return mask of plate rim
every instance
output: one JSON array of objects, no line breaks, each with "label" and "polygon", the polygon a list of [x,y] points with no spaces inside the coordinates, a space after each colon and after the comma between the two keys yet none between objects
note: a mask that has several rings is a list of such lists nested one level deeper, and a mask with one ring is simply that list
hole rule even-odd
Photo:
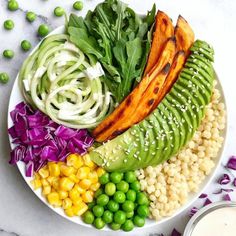
[{"label": "plate rim", "polygon": [[[221,92],[221,100],[225,104],[226,118],[226,123],[225,128],[222,133],[224,140],[220,149],[218,153],[218,159],[213,169],[209,175],[205,177],[199,188],[200,190],[196,193],[188,194],[193,196],[189,200],[189,195],[186,204],[183,204],[180,208],[175,211],[173,215],[165,217],[158,221],[147,219],[145,225],[141,228],[135,227],[133,231],[159,225],[168,221],[172,219],[177,216],[191,206],[197,199],[201,193],[203,193],[210,184],[215,176],[219,168],[223,158],[227,141],[228,133],[228,112],[226,100],[223,87],[217,74],[214,68],[217,83],[218,81],[217,87]],[[22,162],[18,162],[16,165],[23,178],[27,184],[33,192],[42,202],[56,213],[69,221],[82,226],[95,229],[92,225],[84,223],[80,217],[69,217],[65,215],[64,211],[60,208],[54,208],[47,202],[45,197],[41,193],[41,189],[34,190],[30,183],[33,177],[26,177],[23,165],[26,165]],[[10,116],[10,112],[16,104],[12,101],[14,96],[12,92],[19,90],[18,84],[19,72],[18,72],[11,90],[8,105],[7,123],[8,129],[12,126],[12,121]],[[61,25],[53,30],[47,36],[53,35],[59,33],[63,33],[65,30],[65,26]],[[35,52],[42,42],[46,37],[39,42],[27,56],[27,58]],[[12,150],[14,146],[11,141],[12,139],[8,133],[8,137],[11,149]],[[107,226],[101,230],[105,231],[113,231]],[[24,102],[25,100],[20,91],[19,92],[21,97]]]}]

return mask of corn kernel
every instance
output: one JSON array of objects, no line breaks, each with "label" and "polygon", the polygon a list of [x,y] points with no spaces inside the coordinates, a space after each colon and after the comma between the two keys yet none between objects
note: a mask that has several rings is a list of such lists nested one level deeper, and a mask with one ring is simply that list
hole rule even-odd
[{"label": "corn kernel", "polygon": [[55,177],[52,182],[52,185],[55,190],[58,190],[59,188],[59,178]]},{"label": "corn kernel", "polygon": [[77,206],[81,204],[81,202],[83,202],[82,198],[80,197],[76,198],[78,199],[73,200],[73,205]]},{"label": "corn kernel", "polygon": [[67,176],[67,177],[75,173],[76,173],[76,172],[75,168],[69,166],[63,165],[61,165],[60,169],[62,174],[65,176]]},{"label": "corn kernel", "polygon": [[50,186],[49,182],[45,179],[41,179],[42,186]]},{"label": "corn kernel", "polygon": [[63,190],[59,190],[58,192],[60,200],[61,199],[66,199],[68,196],[68,192]]},{"label": "corn kernel", "polygon": [[38,188],[42,187],[42,183],[40,179],[35,179],[31,181],[31,183],[34,189],[35,190],[40,189]]},{"label": "corn kernel", "polygon": [[90,172],[90,168],[86,166],[82,167],[78,170],[78,171],[76,175],[79,179],[83,179],[87,178],[87,177]]},{"label": "corn kernel", "polygon": [[99,177],[101,177],[105,172],[105,170],[103,168],[99,167],[96,169],[98,176]]},{"label": "corn kernel", "polygon": [[83,166],[84,162],[83,164],[83,160],[82,157],[77,154],[72,154],[68,156],[67,159],[67,165],[70,166],[74,167],[74,168],[78,169]]},{"label": "corn kernel", "polygon": [[70,189],[69,196],[72,201],[78,199],[80,195],[80,194],[76,188],[73,188],[71,191]]},{"label": "corn kernel", "polygon": [[79,182],[79,186],[84,189],[89,189],[89,187],[90,187],[92,183],[91,180],[87,179],[84,179]]},{"label": "corn kernel", "polygon": [[85,165],[92,169],[96,168],[96,164],[93,162],[88,154],[87,154],[83,156],[84,162]]},{"label": "corn kernel", "polygon": [[48,182],[51,186],[53,184],[53,180],[57,177],[49,176],[47,179]]},{"label": "corn kernel", "polygon": [[62,204],[62,202],[59,198],[59,194],[56,192],[52,192],[48,194],[47,197],[48,202],[55,207],[63,205]]},{"label": "corn kernel", "polygon": [[97,183],[93,183],[90,187],[90,190],[94,191],[94,192],[98,190],[100,186],[100,184],[98,181]]},{"label": "corn kernel", "polygon": [[66,177],[62,177],[64,178],[61,178],[59,182],[60,188],[60,189],[65,191],[69,191],[73,188],[74,184],[74,182],[68,178]]},{"label": "corn kernel", "polygon": [[79,193],[80,194],[84,193],[86,190],[82,188],[77,184],[74,186],[75,190],[76,188]]},{"label": "corn kernel", "polygon": [[43,195],[48,195],[51,191],[51,186],[49,185],[45,186],[44,186],[42,191]]},{"label": "corn kernel", "polygon": [[60,174],[60,166],[59,165],[55,163],[51,163],[48,167],[49,167],[49,170],[50,176],[58,177]]},{"label": "corn kernel", "polygon": [[73,212],[75,215],[80,216],[85,212],[87,211],[88,207],[84,202],[81,202],[79,205],[75,206],[76,205],[72,206]]},{"label": "corn kernel", "polygon": [[41,177],[38,173],[34,173],[34,179],[41,179]]},{"label": "corn kernel", "polygon": [[94,192],[90,191],[86,191],[86,192],[82,194],[82,199],[85,203],[89,203],[93,201]]},{"label": "corn kernel", "polygon": [[49,170],[48,170],[45,168],[41,168],[38,172],[41,177],[43,178],[47,178],[49,175]]},{"label": "corn kernel", "polygon": [[69,176],[70,180],[71,180],[75,183],[78,183],[79,182],[79,178],[74,174],[73,174]]},{"label": "corn kernel", "polygon": [[92,183],[97,183],[98,181],[98,175],[96,171],[93,171],[89,173],[87,177],[87,178],[91,180]]},{"label": "corn kernel", "polygon": [[65,210],[65,214],[69,217],[73,217],[75,215],[73,210],[71,206],[70,208],[66,209]]},{"label": "corn kernel", "polygon": [[69,198],[67,198],[62,201],[62,205],[63,209],[68,209],[72,207],[72,200]]}]

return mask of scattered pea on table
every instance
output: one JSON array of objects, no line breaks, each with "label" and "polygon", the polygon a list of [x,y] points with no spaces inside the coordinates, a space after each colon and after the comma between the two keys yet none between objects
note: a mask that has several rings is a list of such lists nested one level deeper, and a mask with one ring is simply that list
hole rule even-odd
[{"label": "scattered pea on table", "polygon": [[38,35],[42,37],[46,36],[49,32],[50,31],[48,26],[45,24],[41,24],[38,28]]},{"label": "scattered pea on table", "polygon": [[31,11],[30,11],[26,13],[26,17],[27,21],[31,22],[35,21],[37,17],[35,13]]},{"label": "scattered pea on table", "polygon": [[58,8],[57,6],[54,10],[54,15],[58,17],[60,17],[64,15],[65,13],[65,12],[63,8],[58,6]]},{"label": "scattered pea on table", "polygon": [[8,10],[13,11],[14,11],[18,10],[19,6],[18,2],[15,0],[9,0],[7,6]]},{"label": "scattered pea on table", "polygon": [[14,23],[11,19],[7,19],[9,20],[4,21],[4,28],[7,30],[12,30],[14,27]]},{"label": "scattered pea on table", "polygon": [[25,51],[29,51],[31,48],[32,47],[30,42],[27,40],[23,40],[21,43],[21,48]]},{"label": "scattered pea on table", "polygon": [[8,79],[10,79],[8,74],[5,72],[1,72],[0,75],[0,83],[5,84],[10,80]]},{"label": "scattered pea on table", "polygon": [[83,2],[81,1],[76,1],[75,3],[74,1],[73,7],[74,9],[79,11],[83,9]]},{"label": "scattered pea on table", "polygon": [[6,58],[10,59],[14,57],[14,51],[9,49],[7,49],[3,51],[3,56]]}]

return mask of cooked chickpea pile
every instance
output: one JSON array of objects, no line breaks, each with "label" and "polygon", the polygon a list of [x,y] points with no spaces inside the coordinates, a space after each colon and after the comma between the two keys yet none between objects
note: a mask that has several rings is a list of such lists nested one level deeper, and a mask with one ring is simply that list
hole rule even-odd
[{"label": "cooked chickpea pile", "polygon": [[87,204],[93,201],[95,191],[99,189],[100,185],[98,178],[106,172],[100,167],[97,167],[90,159],[88,155],[82,157],[76,154],[72,154],[67,157],[66,162],[57,162],[59,163],[50,162],[44,167],[40,169],[38,173],[35,174],[35,178],[32,182],[34,189],[42,188],[42,193],[46,198],[49,203],[54,207],[62,207],[64,210],[66,215],[70,217],[75,216],[79,216],[83,214],[88,208]]},{"label": "cooked chickpea pile", "polygon": [[150,205],[150,218],[157,220],[157,221],[166,216],[170,216],[182,205],[187,201],[189,192],[197,192],[200,184],[211,171],[215,164],[214,160],[217,156],[218,152],[221,147],[223,142],[223,138],[220,134],[225,127],[225,108],[224,104],[220,102],[220,92],[215,88],[213,92],[211,103],[206,108],[206,114],[199,128],[195,133],[193,138],[184,149],[183,149],[175,156],[168,161],[155,167],[150,166],[144,169],[141,169],[136,172],[141,185],[141,189],[147,192],[151,202]]}]

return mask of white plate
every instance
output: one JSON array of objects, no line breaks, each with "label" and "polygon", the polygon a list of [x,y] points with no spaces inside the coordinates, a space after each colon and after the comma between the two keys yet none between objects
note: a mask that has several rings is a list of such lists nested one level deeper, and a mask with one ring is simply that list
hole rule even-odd
[{"label": "white plate", "polygon": [[[160,224],[174,217],[183,211],[191,205],[206,188],[213,178],[220,163],[224,148],[225,140],[221,149],[218,154],[217,158],[215,160],[216,164],[210,175],[205,178],[201,184],[197,193],[193,193],[189,194],[188,201],[180,208],[176,211],[173,216],[164,218],[157,222],[153,220],[147,220],[144,227],[147,227],[155,225]],[[80,225],[83,225],[87,227],[93,227],[90,225],[86,224],[78,217],[70,217],[66,216],[61,208],[54,208],[50,205],[48,203],[44,197],[41,193],[41,190],[34,190],[29,182],[33,179],[31,178],[25,177],[25,164],[21,162],[17,162],[17,166],[21,174],[28,185],[39,199],[43,202],[54,211],[68,220]],[[8,112],[8,129],[13,125],[10,115],[10,111],[12,111],[17,104],[24,100],[21,94],[20,90],[18,86],[18,76],[17,76],[14,84],[12,90],[9,103]],[[53,34],[64,33],[64,25],[56,29],[49,34]],[[218,88],[221,92],[222,96],[222,100],[225,104],[224,94],[218,77],[217,76],[218,84]],[[227,127],[226,127],[223,135],[226,140]],[[14,146],[11,142],[11,138],[9,136],[11,148],[14,148]],[[31,54],[37,49],[39,45],[37,45],[31,53]],[[102,230],[110,230],[107,226]],[[226,124],[227,126],[227,121]]]}]

